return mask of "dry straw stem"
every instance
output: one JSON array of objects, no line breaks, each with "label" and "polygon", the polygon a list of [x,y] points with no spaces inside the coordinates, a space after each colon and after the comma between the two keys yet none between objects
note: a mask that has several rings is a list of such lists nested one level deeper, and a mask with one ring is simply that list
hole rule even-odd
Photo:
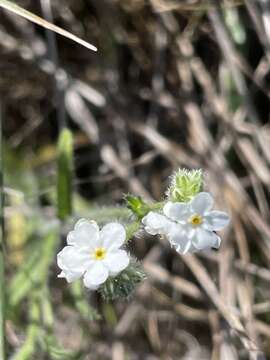
[{"label": "dry straw stem", "polygon": [[222,298],[215,285],[205,268],[202,264],[196,257],[192,255],[182,256],[182,259],[190,269],[198,280],[203,288],[217,308],[222,315],[230,325],[236,332],[240,338],[247,350],[253,352],[257,352],[258,349],[255,343],[249,338],[245,328],[244,327],[239,318],[235,313],[233,309],[228,307]]},{"label": "dry straw stem", "polygon": [[152,200],[151,195],[146,190],[138,179],[134,176],[130,177],[130,171],[127,165],[128,164],[123,163],[114,150],[110,145],[104,145],[101,150],[101,156],[105,164],[114,171],[117,176],[122,179],[126,181],[127,179],[129,180],[130,190],[135,193],[138,194],[148,200]]},{"label": "dry straw stem", "polygon": [[0,7],[1,7],[18,15],[32,22],[45,28],[55,32],[69,39],[74,41],[83,46],[93,51],[97,51],[97,48],[93,45],[83,40],[69,32],[53,24],[34,14],[17,5],[10,1],[6,0],[0,0]]},{"label": "dry straw stem", "polygon": [[[185,3],[183,2],[182,4],[177,1],[151,0],[152,5],[154,9],[157,13],[161,13],[166,12],[177,10],[183,12],[206,11],[212,7],[212,5],[210,1],[199,1],[195,3],[191,4]],[[244,2],[244,0],[235,0],[231,1],[226,1],[222,2],[221,6],[225,8],[241,6]]]}]

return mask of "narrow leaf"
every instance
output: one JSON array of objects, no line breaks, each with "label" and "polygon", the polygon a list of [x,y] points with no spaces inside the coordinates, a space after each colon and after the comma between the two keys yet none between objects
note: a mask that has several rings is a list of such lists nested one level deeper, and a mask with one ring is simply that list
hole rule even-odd
[{"label": "narrow leaf", "polygon": [[65,220],[72,212],[72,183],[73,161],[73,139],[71,131],[67,129],[63,129],[60,134],[58,144],[58,165],[57,196],[58,216],[61,220]]},{"label": "narrow leaf", "polygon": [[84,290],[82,286],[82,283],[78,280],[71,284],[72,285],[68,288],[73,298],[74,303],[76,308],[80,314],[83,318],[84,319],[90,321],[99,320],[100,316],[96,310],[89,303],[86,299]]},{"label": "narrow leaf", "polygon": [[56,232],[54,231],[48,233],[43,239],[39,239],[39,243],[37,247],[33,252],[32,256],[25,263],[22,267],[13,278],[9,287],[8,296],[9,294],[8,302],[10,309],[16,306],[35,289],[40,289],[44,284],[47,280],[49,269],[51,264],[54,260],[58,237]]},{"label": "narrow leaf", "polygon": [[18,15],[32,22],[57,33],[69,39],[74,41],[79,44],[91,50],[96,51],[97,51],[97,48],[91,44],[83,40],[71,33],[53,24],[34,14],[15,4],[10,1],[6,0],[0,0],[0,7],[1,7]]},{"label": "narrow leaf", "polygon": [[24,343],[20,349],[16,352],[12,359],[15,360],[27,360],[32,358],[36,350],[38,344],[38,339],[41,335],[40,320],[40,310],[37,296],[32,294],[30,302],[31,300],[29,311],[30,323],[27,327],[26,339]]}]

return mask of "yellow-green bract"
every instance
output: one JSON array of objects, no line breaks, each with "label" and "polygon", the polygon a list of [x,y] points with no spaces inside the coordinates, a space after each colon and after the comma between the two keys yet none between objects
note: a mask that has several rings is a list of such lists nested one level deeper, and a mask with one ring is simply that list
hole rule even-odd
[{"label": "yellow-green bract", "polygon": [[174,202],[186,202],[190,201],[193,197],[201,191],[203,179],[202,172],[200,169],[196,170],[178,169],[172,177],[170,185],[167,194],[169,199]]}]

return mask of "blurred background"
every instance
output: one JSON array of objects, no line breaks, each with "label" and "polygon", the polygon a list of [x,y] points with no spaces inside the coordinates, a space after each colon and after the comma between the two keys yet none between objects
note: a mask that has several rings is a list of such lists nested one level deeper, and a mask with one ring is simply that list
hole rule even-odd
[{"label": "blurred background", "polygon": [[[245,0],[75,0],[17,0],[16,3],[66,29],[97,46],[99,52],[95,53],[1,9],[0,40],[0,103],[3,138],[6,254],[7,318],[6,331],[8,355],[13,359],[81,359],[146,360],[164,359],[203,360],[270,359],[270,227],[269,223],[270,145],[269,109],[270,83],[270,6],[268,1]],[[231,213],[231,225],[222,235],[222,245],[219,250],[181,258],[167,243],[142,233],[131,242],[129,248],[143,264],[148,278],[128,301],[104,303],[98,294],[86,292],[78,282],[70,286],[62,279],[57,279],[56,254],[64,244],[65,235],[79,216],[94,219],[101,223],[117,219],[127,223],[131,216],[124,206],[123,193],[133,193],[149,200],[162,200],[168,185],[168,178],[178,167],[202,168],[205,174],[205,189],[213,193],[217,208]],[[74,146],[73,214],[61,227],[61,237],[57,218],[57,139],[65,126],[72,130]]]}]

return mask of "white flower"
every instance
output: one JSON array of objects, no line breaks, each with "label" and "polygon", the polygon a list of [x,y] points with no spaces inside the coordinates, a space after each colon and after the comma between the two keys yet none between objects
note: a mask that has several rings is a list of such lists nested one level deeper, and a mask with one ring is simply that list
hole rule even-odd
[{"label": "white flower", "polygon": [[57,254],[57,264],[62,271],[57,277],[64,277],[69,283],[83,276],[83,281],[85,286],[90,289],[97,289],[100,285],[106,281],[109,276],[115,276],[129,265],[129,257],[126,251],[119,249],[124,244],[126,237],[126,233],[124,227],[118,223],[110,223],[104,226],[100,231],[96,222],[82,219],[75,224],[74,230],[68,233],[67,240],[67,245]]},{"label": "white flower", "polygon": [[145,230],[152,235],[159,234],[166,235],[172,245],[176,247],[177,251],[183,254],[197,250],[209,249],[213,247],[218,248],[221,241],[220,237],[214,232],[220,230],[228,224],[229,218],[226,213],[219,211],[211,211],[213,204],[213,198],[209,193],[201,192],[194,197],[189,203],[171,202],[167,202],[163,208],[163,213],[164,215],[153,212],[144,217],[142,221],[145,226]]}]

